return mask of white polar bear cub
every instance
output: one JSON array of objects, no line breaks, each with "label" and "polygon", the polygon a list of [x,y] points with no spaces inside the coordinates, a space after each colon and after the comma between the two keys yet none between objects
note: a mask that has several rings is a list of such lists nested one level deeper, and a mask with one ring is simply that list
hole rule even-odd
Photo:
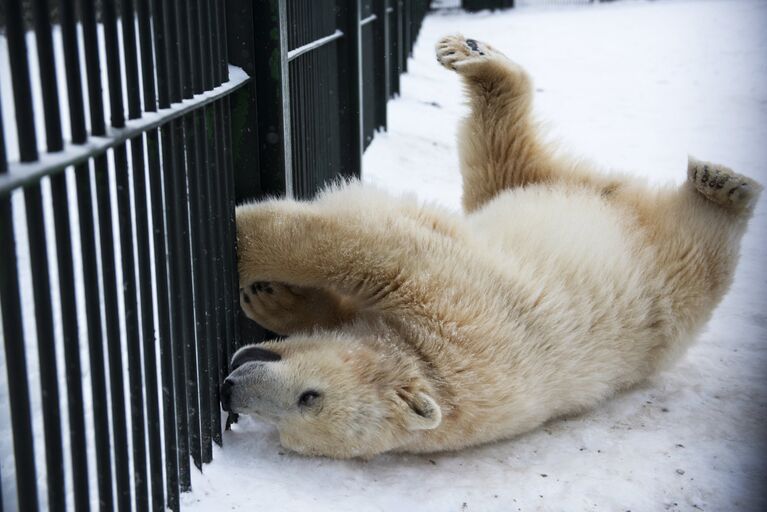
[{"label": "white polar bear cub", "polygon": [[455,449],[519,435],[554,417],[581,411],[651,375],[684,349],[724,295],[733,277],[740,241],[762,187],[722,166],[690,159],[687,181],[680,187],[658,189],[626,176],[601,174],[589,166],[556,155],[539,138],[530,114],[533,88],[524,70],[488,45],[453,35],[437,43],[437,59],[464,79],[472,111],[459,134],[465,217],[387,194],[356,182],[329,188],[313,201],[272,200],[240,206],[237,211],[241,305],[250,318],[289,338],[242,348],[236,353],[221,392],[224,409],[258,416],[277,426],[283,446],[303,454],[337,457],[370,457],[386,451],[423,452]]}]

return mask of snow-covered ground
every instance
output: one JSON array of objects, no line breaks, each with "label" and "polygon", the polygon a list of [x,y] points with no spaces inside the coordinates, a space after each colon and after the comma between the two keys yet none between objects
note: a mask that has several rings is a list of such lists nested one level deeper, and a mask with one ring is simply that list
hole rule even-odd
[{"label": "snow-covered ground", "polygon": [[[763,422],[767,416],[767,282],[762,251],[767,244],[767,199],[763,198],[743,245],[743,256],[733,288],[696,344],[672,370],[580,417],[556,421],[521,438],[459,452],[421,456],[385,455],[368,462],[304,458],[281,450],[275,430],[244,418],[225,437],[225,448],[215,450],[214,462],[193,478],[194,491],[182,497],[185,510],[385,511],[676,510],[737,511],[767,509],[765,497],[767,439]],[[365,156],[365,179],[395,192],[414,192],[421,198],[459,209],[460,185],[454,136],[458,120],[466,111],[457,77],[438,67],[431,48],[444,33],[459,32],[490,42],[526,66],[537,82],[537,111],[565,146],[607,165],[638,172],[657,182],[680,181],[685,176],[687,154],[722,162],[767,184],[767,2],[708,0],[703,1],[630,2],[552,9],[529,9],[468,15],[454,9],[428,15],[402,83],[402,97],[389,105],[389,133],[378,134]]]}]

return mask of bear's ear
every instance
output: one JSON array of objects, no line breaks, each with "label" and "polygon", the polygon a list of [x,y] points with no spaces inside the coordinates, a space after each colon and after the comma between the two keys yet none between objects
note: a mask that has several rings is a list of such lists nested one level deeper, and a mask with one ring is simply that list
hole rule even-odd
[{"label": "bear's ear", "polygon": [[405,427],[409,430],[429,430],[434,429],[441,424],[442,416],[441,409],[434,399],[427,394],[421,391],[413,391],[408,388],[398,388],[396,392],[397,401],[401,406],[404,416]]}]

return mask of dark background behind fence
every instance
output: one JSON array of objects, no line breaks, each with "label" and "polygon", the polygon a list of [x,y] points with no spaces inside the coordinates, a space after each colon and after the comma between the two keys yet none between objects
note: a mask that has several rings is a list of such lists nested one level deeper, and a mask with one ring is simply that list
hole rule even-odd
[{"label": "dark background behind fence", "polygon": [[[258,342],[270,334],[251,323],[239,322],[234,215],[235,202],[274,194],[310,198],[330,179],[361,176],[362,153],[378,129],[386,127],[386,101],[399,92],[399,82],[429,3],[425,0],[120,0],[4,1],[0,5],[0,31],[7,40],[13,95],[0,98],[2,109],[13,107],[16,125],[0,127],[0,267],[0,298],[14,456],[15,486],[0,504],[21,510],[51,509],[151,510],[179,509],[179,493],[191,489],[191,463],[199,467],[212,459],[212,444],[223,442],[218,392],[233,351],[243,343]],[[37,350],[31,350],[22,325],[33,308]],[[42,110],[35,113],[30,76],[40,75]],[[28,380],[27,357],[38,360],[39,382]],[[16,244],[29,246],[29,265],[18,263]],[[54,27],[61,32],[63,60],[55,58]],[[29,58],[27,30],[33,30],[38,58]],[[46,236],[45,209],[52,211],[54,237]],[[56,68],[66,77],[66,95],[59,95]],[[42,441],[33,435],[35,417],[42,417]],[[19,220],[13,202],[23,200],[26,222]],[[31,304],[21,303],[25,286],[32,287]],[[82,277],[83,299],[75,295],[77,275]],[[37,475],[44,469],[46,487],[39,489]],[[31,400],[32,390],[40,389],[42,404]],[[84,384],[93,400],[85,410]],[[37,123],[43,124],[44,142],[36,134]],[[57,366],[57,351],[63,352],[64,367]],[[67,404],[66,415],[60,414],[63,396]]]}]

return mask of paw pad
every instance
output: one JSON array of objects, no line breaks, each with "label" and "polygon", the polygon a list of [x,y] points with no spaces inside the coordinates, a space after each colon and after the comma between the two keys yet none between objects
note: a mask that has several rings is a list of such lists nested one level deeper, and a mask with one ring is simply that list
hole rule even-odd
[{"label": "paw pad", "polygon": [[477,58],[486,56],[489,52],[489,46],[474,39],[467,39],[462,36],[446,36],[438,42],[436,46],[436,55],[438,62],[448,69],[455,70],[460,66],[471,61],[480,62]]},{"label": "paw pad", "polygon": [[468,46],[471,51],[479,53],[479,55],[485,55],[485,53],[484,52],[480,50],[479,45],[477,41],[473,39],[467,39],[466,41],[466,45]]},{"label": "paw pad", "polygon": [[762,188],[754,181],[733,171],[726,167],[706,162],[702,162],[690,159],[688,170],[688,178],[697,191],[713,202],[725,207],[740,211],[751,209]]}]

